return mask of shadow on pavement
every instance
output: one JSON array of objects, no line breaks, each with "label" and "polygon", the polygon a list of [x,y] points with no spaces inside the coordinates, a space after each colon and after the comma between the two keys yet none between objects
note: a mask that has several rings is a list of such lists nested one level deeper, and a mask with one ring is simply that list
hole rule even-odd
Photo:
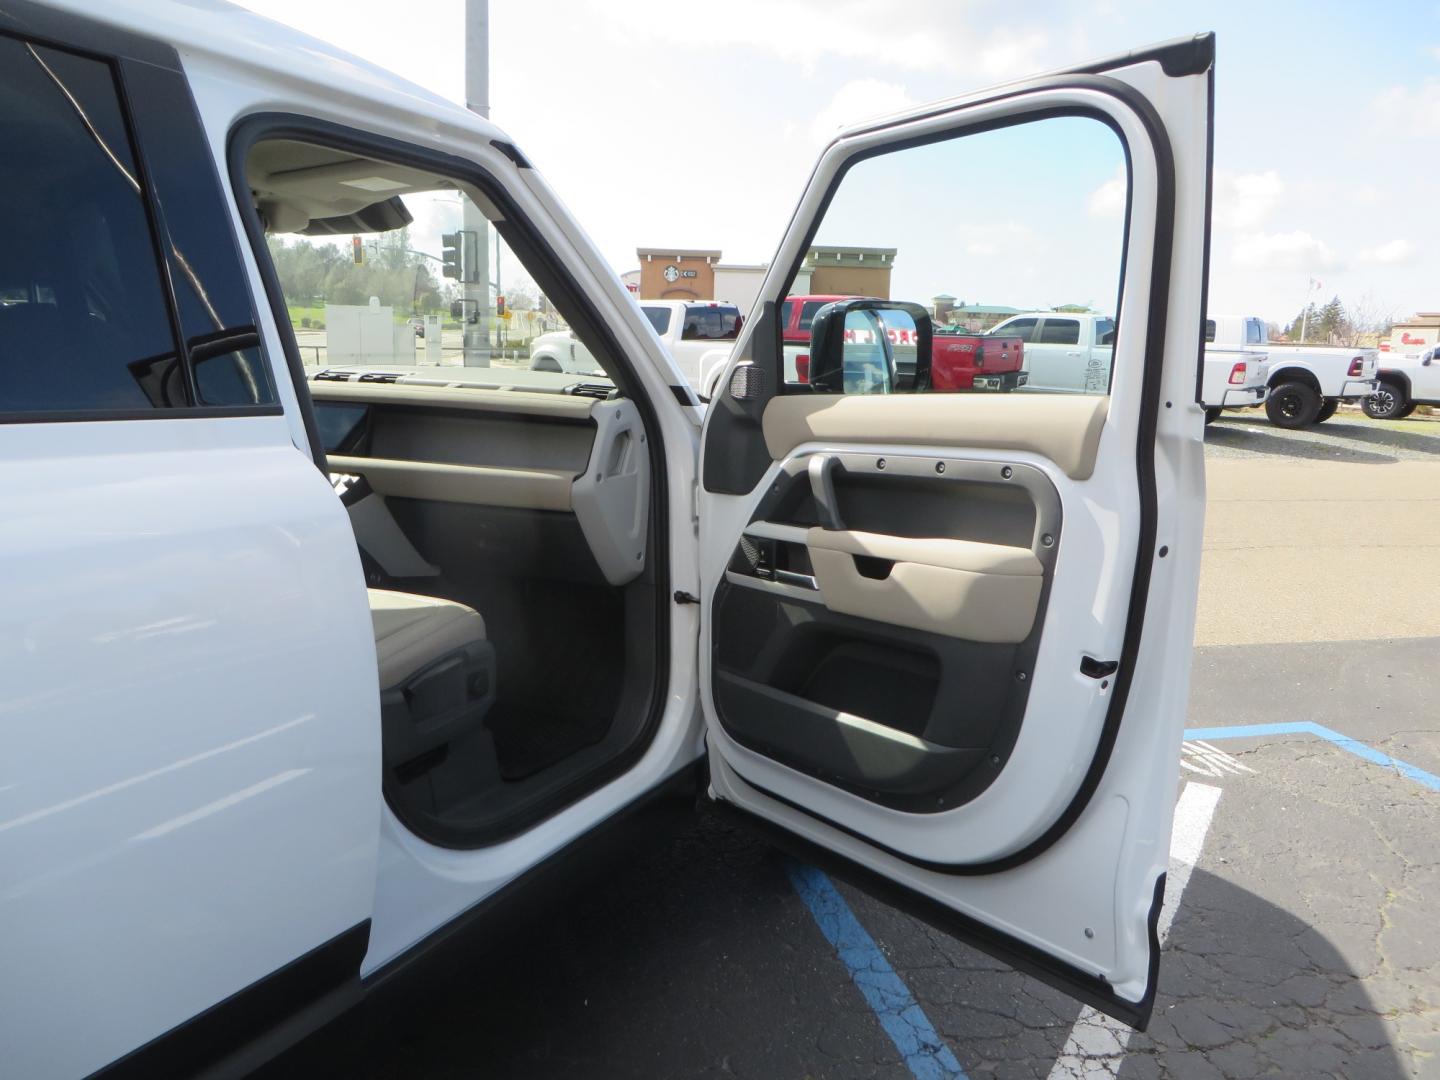
[{"label": "shadow on pavement", "polygon": [[1399,458],[1356,448],[1338,439],[1322,441],[1314,438],[1296,437],[1290,432],[1283,435],[1261,429],[1260,423],[1241,421],[1228,424],[1222,419],[1206,429],[1205,444],[1290,459],[1303,459],[1378,464],[1394,464]]},{"label": "shadow on pavement", "polygon": [[[420,980],[377,997],[260,1074],[267,1078],[331,1075],[390,1080],[413,1077],[624,1078],[907,1077],[911,1076],[787,882],[778,856],[746,835],[705,816],[680,823],[680,834],[622,859],[568,895],[531,910],[516,931],[459,945]],[[1388,1031],[1358,976],[1320,932],[1288,912],[1203,870],[1193,873],[1165,951],[1159,994],[1150,1032],[1132,1037],[1118,1077],[1405,1077]],[[1051,1077],[1079,1010],[1066,997],[842,885],[842,890],[970,1076]]]}]

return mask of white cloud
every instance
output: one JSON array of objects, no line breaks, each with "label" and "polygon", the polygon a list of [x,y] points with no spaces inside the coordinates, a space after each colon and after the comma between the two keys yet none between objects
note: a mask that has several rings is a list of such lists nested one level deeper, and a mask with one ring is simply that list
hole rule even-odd
[{"label": "white cloud", "polygon": [[1280,203],[1285,191],[1285,184],[1273,169],[1262,173],[1235,174],[1217,171],[1214,182],[1213,205],[1213,222],[1216,226],[1240,231],[1257,229]]},{"label": "white cloud", "polygon": [[871,78],[865,78],[844,84],[825,107],[815,116],[810,126],[810,134],[815,141],[822,144],[829,142],[838,129],[869,119],[904,110],[915,104],[901,85]]},{"label": "white cloud", "polygon": [[1332,249],[1322,241],[1301,229],[1285,233],[1271,233],[1255,232],[1238,238],[1233,249],[1233,259],[1239,265],[1256,269],[1301,271],[1306,272],[1336,268],[1340,263]]},{"label": "white cloud", "polygon": [[1440,135],[1440,78],[1430,78],[1416,88],[1400,86],[1391,87],[1374,99],[1373,108],[1382,126],[1389,131],[1413,137],[1428,137]]},{"label": "white cloud", "polygon": [[1360,262],[1384,265],[1392,265],[1408,262],[1415,253],[1414,245],[1408,239],[1399,238],[1362,251],[1356,256]]},{"label": "white cloud", "polygon": [[1092,217],[1103,218],[1118,218],[1123,214],[1128,192],[1128,179],[1123,162],[1117,169],[1114,176],[1100,185],[1090,196],[1088,202],[1088,211]]}]

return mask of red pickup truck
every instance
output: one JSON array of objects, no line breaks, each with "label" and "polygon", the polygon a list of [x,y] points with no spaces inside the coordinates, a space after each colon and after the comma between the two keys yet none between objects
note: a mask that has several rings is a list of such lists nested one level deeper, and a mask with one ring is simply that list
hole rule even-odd
[{"label": "red pickup truck", "polygon": [[[1023,370],[1024,342],[1019,335],[976,335],[943,326],[933,326],[930,389],[945,392],[980,390],[1009,391],[1026,384],[1028,374]],[[780,315],[788,381],[808,382],[810,330],[815,313],[828,303],[852,298],[838,295],[803,295],[788,297],[782,304]],[[902,358],[908,347],[913,348],[909,331],[892,329],[889,335],[893,345]]]}]

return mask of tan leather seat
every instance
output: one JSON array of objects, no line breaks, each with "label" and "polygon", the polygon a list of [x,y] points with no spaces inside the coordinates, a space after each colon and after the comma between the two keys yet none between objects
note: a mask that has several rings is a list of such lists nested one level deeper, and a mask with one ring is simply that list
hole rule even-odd
[{"label": "tan leather seat", "polygon": [[414,594],[370,588],[368,593],[376,643],[380,688],[384,690],[400,684],[435,661],[472,643],[486,641],[484,620],[474,609],[452,601]]}]

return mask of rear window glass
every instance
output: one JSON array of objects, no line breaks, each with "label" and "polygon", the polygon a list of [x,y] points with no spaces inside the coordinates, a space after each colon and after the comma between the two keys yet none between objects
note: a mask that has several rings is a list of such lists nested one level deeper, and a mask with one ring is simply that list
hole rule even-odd
[{"label": "rear window glass", "polygon": [[1079,324],[1077,320],[1069,319],[1051,319],[1047,318],[1042,325],[1039,343],[1060,344],[1079,344]]},{"label": "rear window glass", "polygon": [[734,340],[739,336],[740,318],[738,309],[732,306],[707,305],[687,307],[682,333],[682,340]]},{"label": "rear window glass", "polygon": [[137,169],[110,69],[100,62],[0,37],[0,145],[16,149],[0,170],[0,201],[8,208],[6,237],[0,255],[0,351],[4,354],[6,382],[0,393],[0,411],[144,410],[189,404]]},{"label": "rear window glass", "polygon": [[811,329],[815,315],[828,301],[810,301],[802,305],[799,329],[807,331]]},{"label": "rear window glass", "polygon": [[1113,346],[1114,341],[1115,325],[1113,321],[1106,319],[1096,321],[1096,344],[1103,346]]},{"label": "rear window glass", "polygon": [[1246,344],[1260,344],[1264,343],[1265,338],[1263,326],[1259,320],[1247,320]]},{"label": "rear window glass", "polygon": [[1216,322],[1212,319],[1205,320],[1205,336],[1204,340],[1208,343],[1214,343],[1216,336]]},{"label": "rear window glass", "polygon": [[663,336],[668,331],[671,317],[671,309],[664,307],[647,307],[641,308],[657,334]]}]

